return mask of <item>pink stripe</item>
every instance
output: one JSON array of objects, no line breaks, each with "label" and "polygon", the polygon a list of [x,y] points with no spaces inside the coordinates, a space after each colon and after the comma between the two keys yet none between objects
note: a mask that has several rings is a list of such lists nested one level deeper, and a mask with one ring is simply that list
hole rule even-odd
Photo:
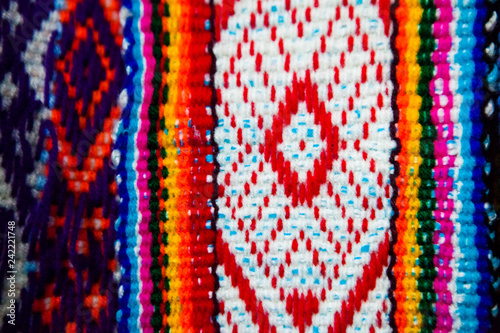
[{"label": "pink stripe", "polygon": [[137,183],[139,194],[139,208],[142,217],[139,223],[139,232],[142,238],[139,250],[139,256],[142,260],[140,271],[140,280],[142,284],[142,288],[139,297],[143,312],[140,318],[141,330],[146,333],[153,333],[153,329],[151,325],[151,319],[154,309],[150,301],[150,296],[153,290],[153,285],[150,273],[150,268],[152,260],[150,251],[152,240],[152,236],[148,228],[151,217],[149,207],[150,192],[146,180],[150,178],[150,174],[147,170],[147,160],[149,157],[149,151],[147,147],[147,134],[150,126],[148,118],[148,109],[150,105],[153,91],[152,83],[154,68],[156,63],[152,53],[152,49],[154,37],[150,29],[151,25],[152,6],[150,0],[142,1],[143,5],[143,15],[141,19],[140,29],[143,35],[143,56],[146,62],[144,70],[144,88],[145,94],[142,105],[142,109],[140,114],[141,124],[138,134],[137,143],[139,154],[137,162],[139,173]]},{"label": "pink stripe", "polygon": [[[453,140],[453,123],[450,118],[451,109],[453,105],[453,97],[449,87],[450,71],[448,60],[448,53],[451,48],[452,40],[449,29],[449,23],[453,20],[451,0],[436,0],[435,5],[438,9],[439,17],[434,25],[434,36],[436,40],[436,50],[432,56],[435,67],[436,74],[430,84],[430,90],[434,102],[431,111],[431,117],[437,131],[437,137],[435,143],[435,151],[436,165],[434,169],[434,175],[436,182],[436,188],[435,193],[437,205],[435,216],[437,225],[434,235],[434,244],[439,244],[439,249],[434,257],[434,264],[437,270],[437,276],[434,282],[434,288],[437,295],[436,308],[437,324],[434,332],[451,332],[453,320],[450,314],[450,306],[452,299],[448,286],[451,280],[452,272],[450,262],[453,257],[453,248],[451,240],[453,233],[453,223],[450,218],[454,208],[453,201],[449,199],[453,186],[453,179],[449,175],[449,171],[455,164],[455,158],[448,150],[447,144],[448,140]],[[441,85],[442,92],[436,92],[437,84]]]}]

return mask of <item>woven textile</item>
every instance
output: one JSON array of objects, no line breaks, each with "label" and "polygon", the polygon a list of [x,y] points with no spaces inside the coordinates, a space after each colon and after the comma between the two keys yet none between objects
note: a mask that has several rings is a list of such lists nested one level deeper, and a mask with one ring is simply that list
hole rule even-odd
[{"label": "woven textile", "polygon": [[[100,330],[112,330],[116,321],[117,284],[113,277],[117,262],[114,249],[115,232],[113,226],[118,206],[114,173],[109,158],[113,146],[112,131],[121,114],[116,102],[125,74],[120,50],[121,46],[120,25],[118,19],[119,3],[114,1],[74,1],[59,2],[39,1],[31,3],[23,2],[3,2],[2,75],[3,82],[2,101],[2,166],[12,199],[17,201],[13,208],[13,215],[2,214],[2,226],[7,233],[7,220],[18,221],[17,269],[21,275],[14,281],[19,282],[16,329],[25,332],[43,331],[50,327],[53,331]],[[4,312],[9,302],[6,292],[2,297]],[[4,330],[13,329],[6,316],[4,320]],[[2,262],[7,269],[8,257],[6,252]]]},{"label": "woven textile", "polygon": [[211,317],[214,312],[212,266],[216,265],[213,250],[214,235],[213,227],[214,171],[213,155],[215,149],[211,139],[214,123],[211,107],[213,93],[209,81],[212,58],[209,52],[211,8],[202,1],[146,1],[141,4],[132,2],[125,3],[124,13],[128,16],[125,27],[125,36],[128,46],[124,55],[129,72],[123,97],[127,100],[122,119],[117,146],[121,155],[118,178],[122,198],[119,221],[117,222],[119,253],[122,269],[121,284],[124,292],[119,301],[118,326],[120,331],[134,331],[140,328],[146,332],[161,332],[214,331]]},{"label": "woven textile", "polygon": [[1,332],[148,332],[497,332],[500,328],[498,311],[500,264],[498,209],[500,130],[500,14],[498,0],[44,0],[19,1],[1,1],[0,56],[0,300]]},{"label": "woven textile", "polygon": [[214,51],[217,58],[216,88],[220,89],[217,112],[220,117],[215,137],[219,147],[219,209],[217,249],[219,261],[218,271],[220,286],[217,293],[221,306],[219,321],[222,329],[231,331],[234,327],[256,331],[296,329],[302,332],[311,326],[322,331],[333,329],[344,331],[348,326],[367,331],[373,326],[389,331],[388,315],[391,307],[389,297],[390,282],[386,272],[389,262],[391,204],[390,159],[395,143],[389,134],[393,115],[390,102],[394,87],[390,79],[392,57],[389,35],[388,3],[364,3],[357,5],[333,1],[325,2],[324,7],[304,3],[254,2],[236,2]]},{"label": "woven textile", "polygon": [[488,331],[488,308],[492,305],[488,287],[490,280],[488,264],[488,227],[486,223],[482,193],[486,190],[482,176],[485,163],[481,150],[481,109],[484,104],[484,94],[481,81],[486,70],[481,51],[484,46],[481,27],[485,14],[484,2],[468,3],[443,1],[424,3],[403,1],[396,15],[402,20],[396,46],[400,53],[397,75],[401,85],[398,101],[401,128],[398,132],[402,148],[398,159],[401,170],[398,180],[401,192],[398,198],[399,217],[396,224],[398,228],[398,241],[394,250],[401,260],[394,266],[397,283],[395,296],[401,305],[394,316],[399,329],[450,331]]}]

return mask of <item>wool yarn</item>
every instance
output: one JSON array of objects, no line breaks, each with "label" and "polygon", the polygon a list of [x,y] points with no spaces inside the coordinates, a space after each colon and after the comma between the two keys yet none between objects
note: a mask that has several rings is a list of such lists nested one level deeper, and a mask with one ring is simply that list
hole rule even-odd
[{"label": "wool yarn", "polygon": [[498,118],[500,106],[500,59],[499,55],[500,37],[500,10],[496,1],[490,1],[486,3],[487,9],[484,28],[485,38],[485,42],[483,46],[484,59],[487,64],[487,78],[485,82],[486,91],[483,112],[485,130],[483,135],[484,139],[484,146],[486,162],[483,176],[488,190],[485,199],[485,208],[489,224],[489,228],[491,244],[490,251],[490,256],[492,264],[493,293],[492,330],[496,330],[500,329],[500,323],[498,314],[499,268],[499,259],[498,231],[499,233],[497,214],[495,209],[498,205],[497,197],[498,189],[493,184],[498,180],[494,170],[498,160],[499,143]]},{"label": "wool yarn", "polygon": [[[8,222],[17,220],[15,241],[18,245],[14,258],[18,264],[17,269],[22,272],[26,265],[26,245],[20,241],[29,209],[39,196],[45,181],[45,176],[42,171],[44,157],[36,156],[36,147],[38,140],[38,135],[46,109],[43,103],[45,99],[44,83],[47,78],[42,56],[47,50],[52,32],[57,22],[57,17],[49,17],[51,2],[37,3],[35,8],[15,2],[2,4],[1,50],[0,54],[1,72],[0,95],[1,100],[0,125],[0,223],[2,237],[0,241],[2,253],[8,254],[7,250]],[[0,317],[4,318],[8,311],[6,296],[9,292],[10,284],[6,281],[8,258],[4,256],[0,262],[0,285],[2,289],[0,296]],[[17,277],[15,287],[18,296],[27,281],[26,273]],[[24,25],[24,21],[37,12],[44,21],[38,21],[31,25]]]},{"label": "wool yarn", "polygon": [[[400,329],[431,331],[484,330],[488,322],[483,309],[489,306],[488,290],[481,286],[482,276],[488,277],[488,266],[484,260],[487,255],[486,227],[480,193],[485,189],[480,173],[484,163],[480,147],[481,123],[480,119],[481,95],[475,96],[470,86],[478,83],[482,68],[479,38],[474,42],[475,21],[484,8],[483,3],[443,2],[430,3],[404,2],[406,7],[400,7],[397,14],[409,23],[401,31],[396,44],[400,50],[399,79],[402,83],[398,101],[401,112],[401,123],[410,126],[400,132],[402,151],[399,158],[407,151],[408,159],[399,159],[401,168],[399,183],[405,187],[399,199],[398,242],[396,251],[402,260],[397,265],[397,300],[403,304],[396,312],[396,321]],[[416,29],[425,19],[432,30]],[[419,48],[408,48],[413,41]],[[476,68],[469,63],[476,63]]]},{"label": "wool yarn", "polygon": [[390,280],[386,273],[389,262],[391,199],[390,175],[392,167],[390,162],[391,150],[396,146],[389,133],[393,117],[391,105],[393,87],[390,77],[392,56],[389,36],[390,26],[387,3],[364,2],[359,4],[337,1],[325,2],[324,7],[305,2],[292,5],[282,1],[258,2],[247,1],[234,3],[233,12],[214,49],[217,60],[216,87],[221,90],[217,110],[220,116],[215,138],[219,146],[219,211],[217,243],[220,311],[219,322],[223,330],[281,331],[293,329],[304,332],[310,328],[322,331],[352,328],[367,331],[372,327],[385,331],[391,330],[387,319],[391,307],[389,297]]},{"label": "wool yarn", "polygon": [[213,90],[210,81],[212,58],[209,44],[212,37],[210,21],[211,9],[203,0],[187,1],[145,1],[140,5],[132,2],[126,3],[126,64],[129,69],[127,88],[122,93],[128,101],[119,132],[120,163],[119,170],[120,194],[123,198],[118,226],[119,255],[123,264],[123,294],[119,299],[118,324],[119,331],[168,332],[215,331],[212,319],[214,311],[214,279],[213,268],[215,261],[213,252],[214,232],[214,158],[215,148],[212,137],[215,115],[212,109]]},{"label": "wool yarn", "polygon": [[[397,332],[493,332],[499,330],[498,172],[500,88],[499,0],[43,0],[23,1],[1,1],[0,58],[0,234],[0,312],[2,332]],[[8,304],[15,302],[15,325]],[[15,282],[9,280],[14,260]]]},{"label": "wool yarn", "polygon": [[[2,14],[6,35],[2,42],[2,78],[10,91],[2,101],[2,141],[2,167],[5,171],[5,181],[12,184],[10,194],[17,202],[11,213],[2,214],[2,227],[10,220],[19,222],[17,242],[21,245],[17,259],[20,285],[17,290],[17,320],[15,329],[19,331],[42,331],[111,330],[115,326],[117,285],[113,276],[116,266],[113,223],[117,212],[116,184],[109,158],[113,146],[112,131],[121,113],[117,105],[117,95],[121,89],[124,74],[121,50],[120,24],[118,18],[119,3],[115,1],[74,1],[53,2],[39,1],[33,3],[17,2],[3,3],[10,10]],[[10,330],[8,319],[3,317],[3,329]],[[1,262],[7,265],[6,256]]]}]

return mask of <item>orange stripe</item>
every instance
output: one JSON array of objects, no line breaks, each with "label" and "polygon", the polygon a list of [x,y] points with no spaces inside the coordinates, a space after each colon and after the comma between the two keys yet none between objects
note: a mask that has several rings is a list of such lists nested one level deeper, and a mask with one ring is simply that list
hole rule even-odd
[{"label": "orange stripe", "polygon": [[[400,112],[400,117],[398,125],[398,135],[401,145],[401,151],[398,157],[401,172],[397,178],[396,183],[400,191],[396,202],[399,212],[399,216],[396,222],[396,226],[398,237],[397,242],[393,248],[398,259],[393,269],[396,280],[396,286],[395,297],[398,304],[403,304],[406,300],[406,290],[403,283],[405,272],[404,263],[402,259],[406,253],[406,244],[405,239],[407,227],[406,213],[408,205],[408,200],[404,193],[406,192],[407,184],[406,172],[408,165],[407,155],[409,134],[408,124],[405,112]],[[407,70],[407,64],[405,60],[406,51],[408,46],[406,38],[406,25],[408,21],[408,8],[405,0],[401,0],[400,5],[396,13],[399,24],[399,34],[396,40],[396,46],[400,54],[399,63],[396,70],[398,83],[400,84],[400,89],[397,98],[398,109],[401,110],[408,105],[408,99],[406,95],[406,86],[408,81]],[[406,312],[404,308],[399,306],[395,314],[395,320],[399,331],[403,332],[407,324],[406,319]]]}]

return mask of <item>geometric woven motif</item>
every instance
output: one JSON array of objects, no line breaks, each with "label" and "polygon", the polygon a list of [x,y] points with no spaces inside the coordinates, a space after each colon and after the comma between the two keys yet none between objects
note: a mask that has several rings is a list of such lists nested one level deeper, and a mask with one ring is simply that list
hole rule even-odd
[{"label": "geometric woven motif", "polygon": [[392,58],[385,7],[374,1],[334,1],[324,2],[320,8],[318,1],[238,1],[232,9],[222,6],[221,13],[230,13],[214,50],[217,60],[216,87],[220,96],[217,108],[219,126],[216,130],[216,140],[220,148],[218,244],[220,286],[217,295],[220,305],[219,323],[225,331],[343,331],[355,329],[367,331],[376,327],[388,330],[389,301],[388,297],[389,281],[386,272],[389,262],[390,222],[391,214],[390,199],[392,192],[389,181],[392,166],[389,161],[394,144],[389,129],[392,120],[390,66]]}]

